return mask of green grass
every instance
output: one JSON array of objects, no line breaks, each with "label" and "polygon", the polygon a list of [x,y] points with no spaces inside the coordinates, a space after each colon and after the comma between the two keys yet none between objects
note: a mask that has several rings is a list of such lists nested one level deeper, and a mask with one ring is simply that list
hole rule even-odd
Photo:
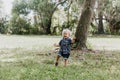
[{"label": "green grass", "polygon": [[[33,48],[27,48],[26,45],[22,45],[26,47],[16,47],[16,44],[11,45],[11,46],[15,45],[16,48],[1,48],[0,51],[0,80],[119,80],[120,78],[120,52],[118,51],[110,51],[102,50],[95,51],[95,53],[90,52],[72,51],[69,60],[67,67],[64,67],[63,60],[63,58],[60,59],[60,62],[58,67],[55,67],[54,64],[56,57],[57,53],[55,52],[53,47],[51,47],[53,43],[49,44],[47,43],[50,42],[45,39],[42,40],[37,38],[39,40],[43,41],[37,44],[35,43],[30,43],[30,40],[28,43],[26,43],[27,45],[29,42],[32,47]],[[29,39],[32,41],[37,40],[35,39],[31,40],[32,38],[36,38],[37,37],[32,37]],[[53,42],[55,42],[60,39],[58,38],[59,39],[54,38],[57,39]],[[52,37],[48,39],[52,39],[51,41],[53,40]],[[14,37],[15,39],[15,36],[11,36]],[[42,38],[44,38],[43,35]],[[94,39],[96,40],[95,37]],[[43,44],[44,42],[44,46]],[[89,45],[91,45],[90,43]],[[93,48],[94,50],[94,47]]]},{"label": "green grass", "polygon": [[[10,58],[16,58],[17,60],[18,61],[9,62],[5,61],[5,62],[0,61],[0,80],[119,80],[120,78],[120,57],[119,59],[120,53],[118,52],[108,52],[106,55],[105,52],[93,53],[89,53],[83,52],[85,53],[77,52],[72,52],[69,61],[68,66],[66,67],[63,66],[63,59],[60,60],[60,63],[58,67],[56,67],[54,66],[54,62],[56,54],[54,53],[50,55],[45,52],[45,54],[40,54],[40,53],[36,51],[37,52],[26,51],[21,49],[21,51],[18,49],[16,50],[16,49],[12,51],[18,51],[22,52],[22,54],[19,53],[19,52],[16,54],[11,56]],[[23,59],[23,57],[25,57],[27,56],[28,58]],[[82,57],[82,59],[80,58],[78,57]],[[24,51],[26,53],[23,53]]]}]

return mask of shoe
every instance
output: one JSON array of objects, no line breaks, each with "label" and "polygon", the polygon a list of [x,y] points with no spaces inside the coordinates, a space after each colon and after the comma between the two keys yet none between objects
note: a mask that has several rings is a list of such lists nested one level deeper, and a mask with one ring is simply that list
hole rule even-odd
[{"label": "shoe", "polygon": [[55,66],[58,66],[58,62],[57,63],[56,61]]}]

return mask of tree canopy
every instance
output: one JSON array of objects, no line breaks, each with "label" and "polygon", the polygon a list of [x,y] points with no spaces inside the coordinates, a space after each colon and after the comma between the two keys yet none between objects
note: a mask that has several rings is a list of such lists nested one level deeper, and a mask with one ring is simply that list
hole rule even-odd
[{"label": "tree canopy", "polygon": [[[12,11],[10,19],[3,19],[9,21],[3,21],[6,22],[0,25],[6,24],[7,28],[4,29],[10,28],[8,29],[12,34],[18,34],[22,33],[23,34],[25,32],[27,34],[60,34],[61,32],[64,28],[68,28],[73,31],[74,34],[76,30],[76,28],[78,25],[78,21],[82,13],[84,2],[84,0],[45,0],[14,0],[13,3]],[[94,13],[91,24],[89,29],[89,33],[94,35],[95,34],[120,34],[119,30],[120,28],[119,23],[120,25],[120,4],[119,6],[120,1],[118,0],[96,0],[95,6],[94,9]],[[25,31],[23,32],[17,33],[16,32],[16,27],[19,31],[21,30]],[[24,24],[23,25],[21,28],[20,25],[20,24]],[[25,30],[22,29],[20,29],[24,27]],[[24,20],[20,22],[19,20]],[[29,27],[29,29],[25,28],[28,27]],[[28,25],[26,26],[26,24],[30,24]],[[3,26],[2,26],[0,27],[5,27]],[[8,31],[8,30],[7,30],[4,31]],[[6,23],[7,22],[9,23]],[[25,26],[24,25],[25,24]]]}]

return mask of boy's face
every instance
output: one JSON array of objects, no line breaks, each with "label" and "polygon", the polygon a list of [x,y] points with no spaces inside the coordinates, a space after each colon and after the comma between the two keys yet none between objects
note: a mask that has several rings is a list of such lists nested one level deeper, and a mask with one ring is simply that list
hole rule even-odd
[{"label": "boy's face", "polygon": [[64,38],[68,38],[70,34],[68,33],[70,32],[65,31],[67,32],[64,32],[63,36]]}]

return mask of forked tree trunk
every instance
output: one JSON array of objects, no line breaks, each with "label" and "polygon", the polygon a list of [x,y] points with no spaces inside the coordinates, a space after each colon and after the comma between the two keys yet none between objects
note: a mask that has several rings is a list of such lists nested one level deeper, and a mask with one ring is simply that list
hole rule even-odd
[{"label": "forked tree trunk", "polygon": [[98,17],[99,15],[99,19],[98,30],[98,34],[104,34],[105,32],[104,33],[103,21],[103,17],[102,12],[99,12]]},{"label": "forked tree trunk", "polygon": [[98,0],[98,16],[99,20],[98,27],[98,34],[104,34],[106,32],[104,32],[103,19],[103,0]]},{"label": "forked tree trunk", "polygon": [[80,19],[78,23],[78,24],[75,35],[76,37],[76,49],[87,49],[86,42],[87,41],[88,29],[91,22],[94,8],[96,0],[85,0],[84,3],[84,5]]},{"label": "forked tree trunk", "polygon": [[56,6],[52,9],[54,10],[50,10],[52,11],[48,14],[50,15],[44,15],[49,17],[48,18],[47,25],[45,22],[44,27],[44,33],[47,34],[51,34],[51,30],[52,18],[54,13],[59,5],[64,3],[68,0],[60,1],[62,0],[59,0],[59,3],[55,5]]}]

